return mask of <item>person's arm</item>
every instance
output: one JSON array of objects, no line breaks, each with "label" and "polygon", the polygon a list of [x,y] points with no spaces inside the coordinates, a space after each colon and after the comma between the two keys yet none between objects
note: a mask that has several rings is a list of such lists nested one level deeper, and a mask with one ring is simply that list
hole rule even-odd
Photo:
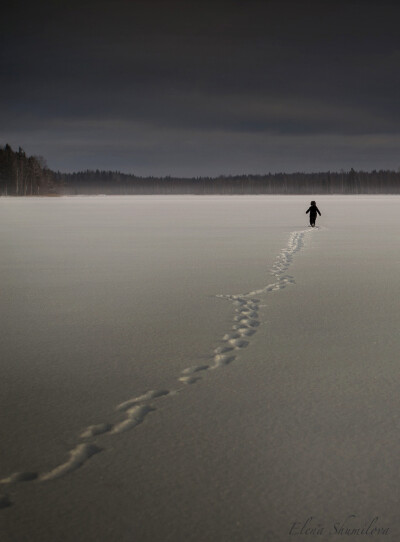
[{"label": "person's arm", "polygon": [[310,210],[310,207],[306,212],[306,214],[308,214]]},{"label": "person's arm", "polygon": [[321,216],[321,214],[318,208],[316,208],[317,211],[320,216]]}]

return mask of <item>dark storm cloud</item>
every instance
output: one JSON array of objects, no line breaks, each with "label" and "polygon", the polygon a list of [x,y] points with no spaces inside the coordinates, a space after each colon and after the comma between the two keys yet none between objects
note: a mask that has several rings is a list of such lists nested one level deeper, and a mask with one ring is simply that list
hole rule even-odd
[{"label": "dark storm cloud", "polygon": [[194,174],[231,171],[231,164],[238,171],[270,170],[274,168],[284,170],[313,169],[310,140],[319,156],[314,162],[324,169],[338,169],[347,164],[354,150],[354,166],[372,167],[386,159],[388,167],[398,167],[399,73],[400,49],[398,33],[399,8],[392,2],[233,2],[147,2],[61,2],[13,3],[7,8],[2,31],[1,139],[27,146],[48,157],[50,165],[64,169],[80,167],[119,167],[144,173],[181,171]]}]

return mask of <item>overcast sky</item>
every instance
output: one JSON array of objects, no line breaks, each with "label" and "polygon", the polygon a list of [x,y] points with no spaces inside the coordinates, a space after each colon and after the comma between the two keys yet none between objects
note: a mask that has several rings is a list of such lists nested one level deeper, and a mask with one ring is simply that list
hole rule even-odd
[{"label": "overcast sky", "polygon": [[244,1],[124,1],[120,0],[29,2],[12,1],[2,10],[1,25],[0,145],[22,146],[28,154],[43,154],[51,168],[66,171],[86,169],[114,169],[144,175],[170,175],[189,176],[249,173],[391,168],[400,168],[400,6],[383,0],[297,2]]}]

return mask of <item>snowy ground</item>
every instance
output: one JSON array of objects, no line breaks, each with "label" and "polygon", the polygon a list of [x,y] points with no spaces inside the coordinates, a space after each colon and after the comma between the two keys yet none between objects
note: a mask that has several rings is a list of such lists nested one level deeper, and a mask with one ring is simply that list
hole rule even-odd
[{"label": "snowy ground", "polygon": [[399,541],[400,456],[399,273],[400,197],[318,197],[318,229],[307,228],[306,211],[310,197],[143,197],[0,198],[0,230],[2,302],[0,384],[0,541],[176,542],[184,541],[253,542],[348,539],[365,540],[362,529],[377,540]]}]

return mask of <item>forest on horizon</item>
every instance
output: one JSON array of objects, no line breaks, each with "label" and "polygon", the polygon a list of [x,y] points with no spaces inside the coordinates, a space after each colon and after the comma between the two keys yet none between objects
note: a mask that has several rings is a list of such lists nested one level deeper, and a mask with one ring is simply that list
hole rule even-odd
[{"label": "forest on horizon", "polygon": [[198,177],[188,178],[167,176],[163,177],[143,177],[116,171],[89,170],[73,173],[64,173],[51,170],[42,156],[27,156],[21,146],[16,152],[7,144],[0,148],[0,196],[46,196],[69,195],[94,195],[98,194],[113,195],[189,194],[205,195],[284,194],[290,195],[307,194],[400,194],[400,171],[387,170],[357,171],[352,168],[348,171],[304,173],[281,173],[230,175],[221,175],[217,177]]}]

